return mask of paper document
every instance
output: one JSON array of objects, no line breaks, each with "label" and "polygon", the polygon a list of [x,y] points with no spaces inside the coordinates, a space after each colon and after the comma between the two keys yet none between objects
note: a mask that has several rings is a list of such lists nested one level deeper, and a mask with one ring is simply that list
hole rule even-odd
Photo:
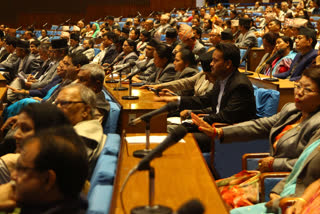
[{"label": "paper document", "polygon": [[[133,136],[131,137],[126,137],[126,139],[129,144],[142,143],[146,143],[146,136]],[[150,136],[150,143],[162,143],[163,141],[167,136]],[[179,142],[185,143],[185,142],[182,138]]]}]

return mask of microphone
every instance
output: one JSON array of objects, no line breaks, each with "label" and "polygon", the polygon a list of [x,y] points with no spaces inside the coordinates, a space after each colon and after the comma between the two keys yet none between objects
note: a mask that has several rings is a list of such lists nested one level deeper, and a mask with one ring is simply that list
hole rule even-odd
[{"label": "microphone", "polygon": [[99,18],[99,19],[94,22],[98,22],[103,18]]},{"label": "microphone", "polygon": [[153,160],[156,156],[157,157],[161,156],[162,152],[164,151],[171,146],[175,144],[185,136],[188,132],[188,130],[182,125],[181,125],[176,128],[165,138],[161,144],[160,144],[143,158],[138,164],[135,168],[137,170],[144,170],[148,168],[149,164],[149,162]]},{"label": "microphone", "polygon": [[138,10],[137,12],[139,17],[142,17],[142,15]]},{"label": "microphone", "polygon": [[152,11],[149,15],[148,17],[151,17],[154,13],[156,11]]},{"label": "microphone", "polygon": [[82,21],[82,22],[86,19],[84,18],[83,18],[78,21]]},{"label": "microphone", "polygon": [[240,62],[240,66],[242,63],[242,62],[246,60],[248,56],[250,51],[254,44],[250,44],[247,48],[247,49],[245,53]]},{"label": "microphone", "polygon": [[173,8],[171,12],[170,10],[170,14],[172,14],[176,9],[177,8]]},{"label": "microphone", "polygon": [[177,210],[176,214],[203,214],[205,210],[205,209],[201,202],[197,199],[192,199],[185,203]]},{"label": "microphone", "polygon": [[16,27],[16,31],[21,29],[23,27],[21,26],[17,28]]},{"label": "microphone", "polygon": [[66,20],[65,23],[69,23],[71,19],[72,18],[70,18]]},{"label": "microphone", "polygon": [[42,27],[48,26],[47,25],[48,23],[45,23]]},{"label": "microphone", "polygon": [[106,67],[107,68],[109,68],[113,66],[124,58],[124,53],[121,53],[121,54],[117,56],[111,64]]},{"label": "microphone", "polygon": [[169,112],[169,113],[174,111],[178,109],[179,104],[176,102],[169,102],[169,103],[159,109],[157,109],[153,111],[147,113],[137,118],[130,121],[129,124],[131,126],[135,125],[141,122],[141,121],[145,121],[149,120],[154,116],[161,114],[165,112]]},{"label": "microphone", "polygon": [[284,53],[284,49],[279,49],[275,54],[266,61],[266,64],[270,64],[269,65],[278,57]]},{"label": "microphone", "polygon": [[112,72],[113,74],[123,70],[127,68],[129,68],[137,64],[135,63],[137,62],[130,62],[122,65],[118,65],[113,67],[115,70]]},{"label": "microphone", "polygon": [[147,68],[148,67],[144,66],[142,67],[136,71],[132,73],[129,74],[124,80],[130,79],[134,76],[146,70]]}]

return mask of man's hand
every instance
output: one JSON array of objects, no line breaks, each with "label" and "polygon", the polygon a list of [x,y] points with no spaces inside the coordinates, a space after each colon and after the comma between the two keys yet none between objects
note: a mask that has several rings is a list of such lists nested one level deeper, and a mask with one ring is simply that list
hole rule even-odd
[{"label": "man's hand", "polygon": [[209,124],[202,119],[200,117],[193,113],[191,113],[191,115],[193,123],[197,125],[199,130],[203,132],[208,136],[212,138],[215,138],[217,135],[217,128],[214,127]]},{"label": "man's hand", "polygon": [[178,96],[174,96],[170,97],[166,96],[164,97],[155,97],[154,100],[158,102],[173,102],[178,101]]},{"label": "man's hand", "polygon": [[181,121],[182,120],[184,120],[190,117],[191,115],[191,114],[190,110],[184,110],[180,112]]},{"label": "man's hand", "polygon": [[144,89],[153,88],[157,90],[159,87],[159,85],[144,85],[140,87],[140,89]]},{"label": "man's hand", "polygon": [[27,93],[26,90],[22,89],[20,90],[15,88],[8,85],[7,84],[7,88],[12,90],[13,93],[19,94],[23,94]]},{"label": "man's hand", "polygon": [[33,99],[41,102],[42,100],[42,98],[37,97],[33,97]]},{"label": "man's hand", "polygon": [[27,82],[35,82],[36,80],[32,74],[29,74],[27,78]]},{"label": "man's hand", "polygon": [[170,90],[168,89],[162,89],[159,93],[160,96],[176,96],[176,94]]},{"label": "man's hand", "polygon": [[17,121],[18,119],[18,115],[8,118],[1,128],[2,133],[9,125],[12,125],[12,129],[14,129]]}]

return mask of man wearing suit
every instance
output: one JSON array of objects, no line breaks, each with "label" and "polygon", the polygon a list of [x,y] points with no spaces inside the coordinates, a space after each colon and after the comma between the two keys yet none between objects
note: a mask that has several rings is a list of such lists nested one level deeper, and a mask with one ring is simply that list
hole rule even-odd
[{"label": "man wearing suit", "polygon": [[303,71],[311,65],[313,61],[317,56],[318,55],[318,51],[314,49],[315,46],[317,42],[316,36],[316,32],[312,29],[305,27],[300,27],[298,37],[297,35],[296,42],[296,48],[298,52],[298,53],[293,60],[291,64],[290,68],[287,72],[281,73],[274,75],[275,77],[283,79],[288,78],[290,78],[290,81],[294,81],[299,80],[301,76]]},{"label": "man wearing suit", "polygon": [[76,33],[71,33],[70,36],[70,44],[69,51],[70,55],[71,53],[76,54],[81,53],[85,50],[84,49],[83,47],[79,45],[80,41],[80,35]]},{"label": "man wearing suit", "polygon": [[201,55],[205,53],[206,52],[206,48],[196,39],[192,29],[189,25],[185,24],[181,24],[180,26],[178,36],[179,34],[179,38],[182,42],[184,44],[196,55],[196,59]]},{"label": "man wearing suit", "polygon": [[118,36],[114,33],[112,32],[108,32],[104,34],[103,35],[103,42],[104,50],[102,51],[93,59],[93,63],[95,63],[106,66],[107,65],[112,63],[117,56],[118,54],[118,52],[114,43],[116,41],[117,37]]},{"label": "man wearing suit", "polygon": [[240,48],[254,47],[258,47],[258,42],[254,32],[250,31],[249,32],[250,27],[251,19],[245,18],[240,18],[239,21],[239,29],[241,33],[236,41],[235,45]]},{"label": "man wearing suit", "polygon": [[0,33],[0,62],[4,61],[8,56],[9,54],[10,53],[6,50],[5,45],[5,37],[3,32],[1,30]]},{"label": "man wearing suit", "polygon": [[[7,72],[11,72],[16,69],[20,61],[20,59],[16,54],[17,37],[6,36],[5,41],[5,47],[6,49],[9,53],[8,57],[4,61],[0,63],[0,68],[4,69],[6,73]],[[2,74],[4,73],[3,71]]]},{"label": "man wearing suit", "polygon": [[[190,109],[195,110],[204,109],[208,107],[212,107],[212,112],[203,119],[210,124],[217,122],[231,124],[249,120],[255,118],[256,111],[255,100],[252,85],[248,78],[239,72],[238,68],[240,61],[240,51],[235,45],[228,43],[221,43],[216,46],[216,50],[213,52],[211,65],[211,72],[206,72],[206,78],[215,85],[212,90],[202,96],[195,96],[169,97],[159,98],[159,101],[179,101],[179,110]],[[211,139],[202,133],[194,133],[194,135],[197,140],[201,150],[204,152],[210,151],[210,145]],[[184,124],[190,132],[197,132],[198,128],[193,124]]]}]

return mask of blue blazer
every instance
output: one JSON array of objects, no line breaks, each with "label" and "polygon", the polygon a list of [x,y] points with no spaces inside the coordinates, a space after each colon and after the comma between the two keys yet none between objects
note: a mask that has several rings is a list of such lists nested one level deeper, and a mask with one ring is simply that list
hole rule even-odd
[{"label": "blue blazer", "polygon": [[[301,57],[301,53],[298,53],[293,60],[293,61],[289,70],[286,72],[274,75],[275,77],[283,79],[287,78],[290,76],[290,81],[295,81],[301,78],[302,72],[311,65],[313,60],[316,58],[318,50],[313,49],[307,53],[299,63],[296,67],[295,71],[292,74],[291,73],[292,69],[297,62],[300,58]],[[289,75],[291,74],[291,76]]]}]

